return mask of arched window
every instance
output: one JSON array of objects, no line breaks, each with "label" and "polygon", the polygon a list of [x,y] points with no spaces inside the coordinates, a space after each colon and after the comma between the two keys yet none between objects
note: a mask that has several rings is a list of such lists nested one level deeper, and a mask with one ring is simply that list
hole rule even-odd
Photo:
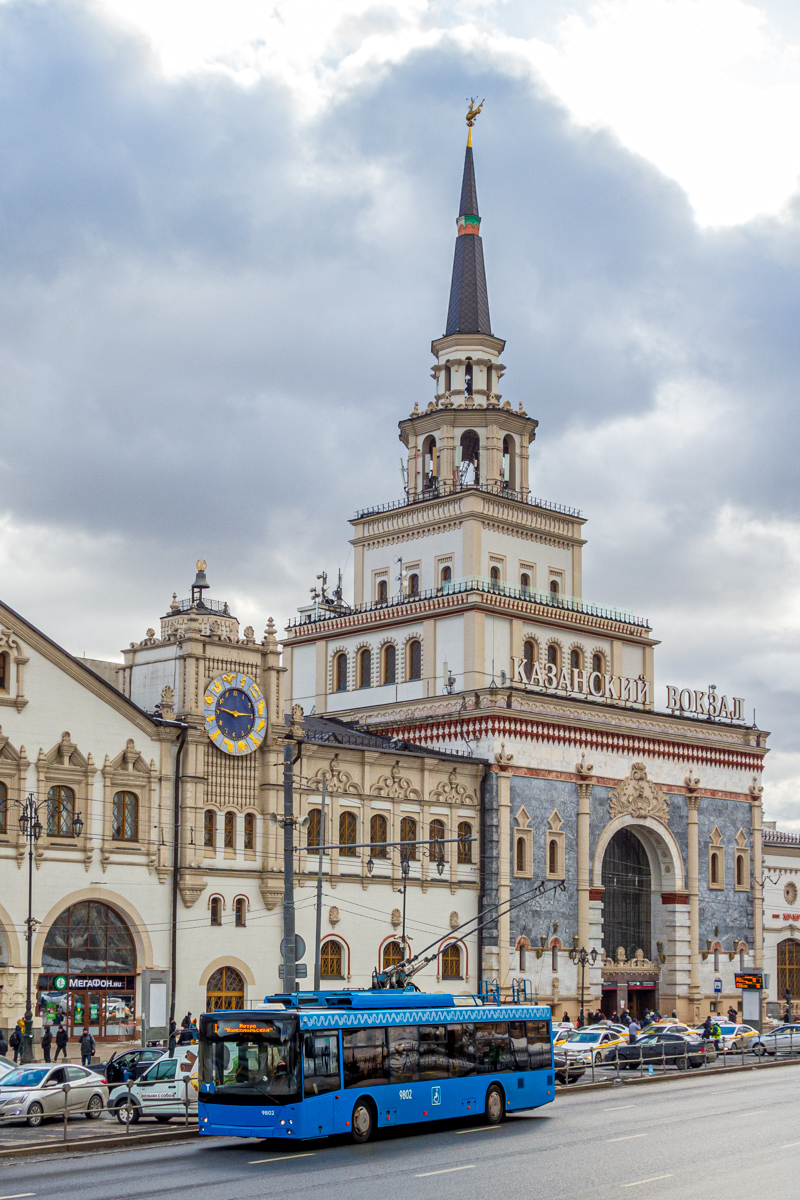
[{"label": "arched window", "polygon": [[386,579],[379,579],[377,586],[377,603],[386,603],[388,600],[388,583]]},{"label": "arched window", "polygon": [[210,903],[210,922],[212,926],[220,926],[222,923],[222,899],[217,896],[211,898]]},{"label": "arched window", "polygon": [[560,665],[560,655],[559,648],[555,643],[550,643],[547,648],[547,663],[558,669]]},{"label": "arched window", "polygon": [[357,857],[357,818],[353,812],[345,811],[339,816],[339,831],[340,855],[348,857]]},{"label": "arched window", "polygon": [[452,582],[452,570],[450,565],[444,565],[441,570],[441,584],[443,585]]},{"label": "arched window", "polygon": [[9,655],[4,652],[0,654],[0,691],[8,692],[10,675],[9,666]]},{"label": "arched window", "polygon": [[523,874],[527,871],[526,852],[526,844],[524,838],[518,836],[516,844],[516,869],[518,874]]},{"label": "arched window", "polygon": [[138,840],[138,797],[133,792],[124,791],[115,793],[112,802],[112,838],[117,840],[134,841]]},{"label": "arched window", "polygon": [[493,586],[499,585],[501,581],[501,575],[500,568],[495,565],[490,568],[490,581]]},{"label": "arched window", "polygon": [[462,978],[462,959],[461,946],[454,943],[445,947],[441,954],[441,975],[443,979],[458,979]]},{"label": "arched window", "polygon": [[460,482],[464,485],[478,484],[480,480],[480,441],[477,433],[473,430],[468,430],[463,433],[460,440],[460,459],[459,474]]},{"label": "arched window", "polygon": [[582,668],[583,664],[583,660],[582,655],[579,649],[573,648],[570,652],[570,668],[573,670],[578,670]]},{"label": "arched window", "polygon": [[429,828],[429,853],[432,860],[437,861],[444,857],[445,851],[444,840],[446,836],[445,824],[443,820],[436,818],[430,821]]},{"label": "arched window", "polygon": [[435,484],[438,474],[438,462],[436,438],[431,435],[425,439],[423,446],[423,488],[430,488]]},{"label": "arched window", "polygon": [[520,577],[520,586],[523,591],[527,591],[530,590],[531,584],[531,577],[527,572],[523,572]]},{"label": "arched window", "polygon": [[[417,839],[417,821],[411,817],[402,817],[400,825],[400,839],[402,842],[415,843]],[[409,859],[414,861],[417,857],[417,846],[414,844],[404,848],[405,856]]]},{"label": "arched window", "polygon": [[471,358],[467,358],[465,365],[465,395],[470,396],[473,394],[473,364]]},{"label": "arched window", "polygon": [[408,667],[407,678],[410,680],[419,680],[422,676],[422,643],[418,640],[414,639],[408,643],[407,652],[407,661]]},{"label": "arched window", "polygon": [[371,649],[362,649],[359,656],[359,687],[371,687]]},{"label": "arched window", "polygon": [[224,834],[223,843],[225,849],[236,849],[236,817],[235,813],[230,811],[225,813],[224,818]]},{"label": "arched window", "polygon": [[321,946],[321,976],[327,978],[343,978],[343,946],[338,940],[330,939]]},{"label": "arched window", "polygon": [[516,490],[516,460],[514,440],[507,435],[503,440],[503,482],[510,490]]},{"label": "arched window", "polygon": [[396,940],[392,940],[383,947],[382,958],[382,969],[386,970],[401,963],[404,957],[403,950],[401,943]]},{"label": "arched window", "polygon": [[341,652],[336,655],[334,662],[334,691],[341,692],[347,691],[348,685],[348,670],[347,653]]},{"label": "arched window", "polygon": [[609,841],[602,863],[602,884],[605,889],[603,897],[603,931],[606,951],[610,959],[616,959],[618,951],[622,947],[624,960],[631,959],[640,949],[646,958],[650,958],[652,927],[652,880],[649,860],[644,845],[632,830],[624,828],[617,831]]},{"label": "arched window", "polygon": [[444,367],[444,385],[445,393],[449,393],[451,390],[451,368],[449,364]]},{"label": "arched window", "polygon": [[554,973],[558,971],[559,948],[556,942],[552,944],[551,951],[551,969]]},{"label": "arched window", "polygon": [[710,856],[710,880],[711,884],[717,884],[719,881],[719,854],[713,850]]},{"label": "arched window", "polygon": [[380,858],[384,859],[388,857],[387,843],[388,839],[388,826],[386,817],[382,814],[376,814],[371,817],[370,826],[370,853],[373,858]]},{"label": "arched window", "polygon": [[416,572],[412,572],[408,577],[408,596],[413,597],[419,596],[420,588],[419,576]]},{"label": "arched window", "polygon": [[256,821],[255,814],[251,813],[246,813],[244,817],[244,849],[251,851],[255,850],[256,826]]},{"label": "arched window", "polygon": [[524,673],[527,680],[530,681],[532,674],[532,669],[535,662],[538,663],[539,655],[539,651],[538,644],[533,640],[528,639],[524,643],[523,648],[524,668]]},{"label": "arched window", "polygon": [[459,864],[472,864],[473,860],[473,845],[472,838],[473,834],[472,825],[468,822],[459,822],[457,834],[459,839],[457,860]]},{"label": "arched window", "polygon": [[735,872],[735,881],[737,887],[742,888],[744,884],[744,859],[743,855],[736,853]]},{"label": "arched window", "polygon": [[7,833],[8,809],[8,792],[6,784],[0,782],[0,833]]},{"label": "arched window", "polygon": [[526,969],[526,955],[527,947],[522,943],[518,946],[519,958],[519,968],[523,973]]},{"label": "arched window", "polygon": [[548,845],[548,873],[552,876],[557,876],[559,872],[559,864],[558,843],[555,838],[550,838]]},{"label": "arched window", "polygon": [[205,848],[215,848],[216,842],[216,814],[215,810],[206,810],[204,813],[203,830],[203,843]]},{"label": "arched window", "polygon": [[207,984],[206,1001],[206,1011],[235,1010],[242,1009],[244,1005],[244,980],[239,971],[229,966],[225,966],[213,972]]},{"label": "arched window", "polygon": [[777,950],[778,984],[777,994],[782,1002],[787,991],[792,999],[800,998],[800,941],[790,938],[778,943]]},{"label": "arched window", "polygon": [[743,947],[739,949],[739,954],[740,972],[745,972],[745,951]]},{"label": "arched window", "polygon": [[235,923],[236,927],[243,927],[246,925],[247,905],[247,900],[243,897],[237,897],[234,903]]},{"label": "arched window", "polygon": [[48,931],[42,953],[42,969],[43,973],[86,974],[98,976],[120,974],[132,975],[136,973],[136,953],[132,935],[125,919],[108,905],[98,901],[93,900],[79,902],[62,911]]},{"label": "arched window", "polygon": [[321,809],[317,808],[313,808],[308,811],[309,822],[307,829],[307,847],[310,849],[315,848],[319,848],[321,844]]},{"label": "arched window", "polygon": [[396,666],[397,652],[394,644],[390,643],[385,645],[382,652],[383,660],[383,668],[382,675],[384,684],[394,684],[396,681]]},{"label": "arched window", "polygon": [[601,675],[605,673],[605,663],[602,654],[595,652],[592,657],[592,672],[597,673]]},{"label": "arched window", "polygon": [[560,587],[558,579],[551,579],[550,584],[550,591],[551,595],[558,595],[560,591]]},{"label": "arched window", "polygon": [[47,811],[47,832],[49,836],[73,836],[73,828],[75,805],[75,793],[70,787],[59,785],[50,788],[48,792]]}]

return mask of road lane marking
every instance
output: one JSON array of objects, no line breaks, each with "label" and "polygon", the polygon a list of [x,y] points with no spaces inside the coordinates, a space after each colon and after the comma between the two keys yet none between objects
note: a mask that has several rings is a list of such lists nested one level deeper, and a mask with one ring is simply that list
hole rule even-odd
[{"label": "road lane marking", "polygon": [[618,1111],[624,1109],[629,1109],[634,1107],[634,1105],[630,1104],[629,1105],[617,1106],[606,1107],[603,1111]]},{"label": "road lane marking", "polygon": [[455,1167],[417,1174],[416,1177],[421,1178],[426,1177],[470,1169],[474,1169],[474,1164],[470,1165],[464,1165]]},{"label": "road lane marking", "polygon": [[795,1147],[800,1146],[800,1141],[779,1146],[778,1149],[786,1149]]},{"label": "road lane marking", "polygon": [[499,1125],[480,1127],[473,1129],[461,1130],[455,1131],[457,1135],[470,1134],[477,1132],[492,1131],[500,1130],[503,1126]]},{"label": "road lane marking", "polygon": [[649,1135],[646,1133],[637,1133],[639,1134],[628,1135],[607,1139],[605,1140],[610,1143],[623,1141],[626,1140],[630,1140],[644,1137]]},{"label": "road lane marking", "polygon": [[[317,1152],[305,1152],[301,1153],[288,1155],[259,1160],[249,1160],[247,1165],[252,1165],[265,1164],[293,1159],[303,1158],[312,1156]],[[0,1197],[0,1200],[7,1200],[9,1199]]]},{"label": "road lane marking", "polygon": [[27,1200],[27,1198],[33,1197],[37,1194],[33,1193],[22,1193],[13,1195],[0,1197],[0,1200]]},{"label": "road lane marking", "polygon": [[669,1174],[660,1175],[655,1177],[651,1177],[637,1181],[633,1181],[622,1185],[621,1186],[625,1188],[637,1186],[664,1179],[673,1177],[673,1173],[667,1173]]}]

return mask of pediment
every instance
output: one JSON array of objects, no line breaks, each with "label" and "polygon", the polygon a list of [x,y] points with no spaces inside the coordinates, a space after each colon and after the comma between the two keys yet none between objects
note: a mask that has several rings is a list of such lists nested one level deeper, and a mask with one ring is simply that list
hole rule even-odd
[{"label": "pediment", "polygon": [[72,741],[70,732],[64,731],[60,741],[42,756],[49,765],[85,770],[89,767],[91,760],[91,755],[85,756]]},{"label": "pediment", "polygon": [[141,753],[137,750],[133,739],[128,739],[125,748],[112,760],[106,757],[103,769],[104,773],[126,771],[146,775],[150,774],[151,768]]}]

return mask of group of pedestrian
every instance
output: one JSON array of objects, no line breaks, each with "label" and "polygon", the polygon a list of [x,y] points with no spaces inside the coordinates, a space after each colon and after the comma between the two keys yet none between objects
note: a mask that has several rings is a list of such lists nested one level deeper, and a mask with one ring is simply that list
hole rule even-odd
[{"label": "group of pedestrian", "polygon": [[168,1047],[171,1054],[175,1049],[176,1045],[183,1046],[197,1041],[199,1037],[196,1020],[189,1011],[183,1018],[179,1029],[174,1018],[169,1021]]},{"label": "group of pedestrian", "polygon": [[[50,1024],[45,1024],[42,1029],[40,1041],[43,1063],[58,1061],[60,1055],[67,1062],[67,1048],[69,1041],[69,1035],[64,1025],[58,1024],[54,1038]],[[7,1042],[0,1030],[0,1055],[5,1056],[9,1050],[13,1053],[14,1064],[22,1061],[22,1053],[24,1034],[24,1019],[20,1019],[14,1027]],[[97,1045],[88,1028],[84,1027],[79,1042],[82,1066],[89,1067]],[[53,1041],[56,1045],[54,1060],[51,1058]]]},{"label": "group of pedestrian", "polygon": [[722,1031],[718,1021],[713,1015],[709,1014],[706,1018],[701,1028],[700,1033],[701,1039],[705,1041],[714,1040],[715,1050],[720,1051],[720,1040],[722,1035]]}]

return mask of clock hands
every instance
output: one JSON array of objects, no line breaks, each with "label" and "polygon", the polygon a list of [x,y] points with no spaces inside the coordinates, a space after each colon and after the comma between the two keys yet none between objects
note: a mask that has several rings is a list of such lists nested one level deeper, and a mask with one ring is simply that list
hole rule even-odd
[{"label": "clock hands", "polygon": [[221,711],[233,716],[236,718],[243,717],[249,717],[251,714],[243,712],[242,713],[233,710],[229,710],[225,708],[221,708]]}]

